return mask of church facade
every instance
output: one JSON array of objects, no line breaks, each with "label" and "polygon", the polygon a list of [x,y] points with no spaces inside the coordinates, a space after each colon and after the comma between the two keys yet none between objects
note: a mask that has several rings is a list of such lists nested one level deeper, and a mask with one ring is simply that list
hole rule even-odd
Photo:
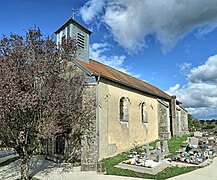
[{"label": "church facade", "polygon": [[84,73],[84,78],[90,88],[89,89],[89,95],[94,96],[97,102],[96,106],[93,126],[90,133],[87,134],[82,142],[81,157],[81,166],[83,170],[95,170],[97,162],[104,158],[109,157],[130,149],[135,145],[141,145],[158,139],[179,136],[188,132],[187,111],[181,106],[181,102],[177,100],[175,96],[171,96],[154,86],[99,62],[95,60],[89,59],[89,37],[91,33],[90,31],[71,18],[55,32],[57,36],[57,44],[61,44],[63,40],[70,37],[76,39],[78,48],[77,57],[71,61],[78,69]]}]

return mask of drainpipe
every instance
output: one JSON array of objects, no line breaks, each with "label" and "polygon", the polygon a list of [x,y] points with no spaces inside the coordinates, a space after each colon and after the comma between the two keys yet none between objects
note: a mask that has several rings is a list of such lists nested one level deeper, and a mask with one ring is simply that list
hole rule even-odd
[{"label": "drainpipe", "polygon": [[96,106],[97,104],[96,109],[96,128],[97,140],[97,144],[98,148],[97,146],[98,152],[98,159],[96,160],[99,160],[99,84],[100,76],[97,77],[96,88]]}]

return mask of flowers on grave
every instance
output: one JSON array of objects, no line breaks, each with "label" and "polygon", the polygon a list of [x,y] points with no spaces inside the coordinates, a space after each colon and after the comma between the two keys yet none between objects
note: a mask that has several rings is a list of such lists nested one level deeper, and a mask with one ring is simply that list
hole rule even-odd
[{"label": "flowers on grave", "polygon": [[122,163],[128,164],[131,164],[131,160],[127,160]]},{"label": "flowers on grave", "polygon": [[128,160],[124,161],[123,162],[123,163],[128,164],[141,166],[145,166],[146,159],[145,156],[136,156],[138,157],[134,157]]},{"label": "flowers on grave", "polygon": [[130,158],[137,157],[137,153],[138,154],[136,151],[132,151],[134,152],[131,152],[129,156]]}]

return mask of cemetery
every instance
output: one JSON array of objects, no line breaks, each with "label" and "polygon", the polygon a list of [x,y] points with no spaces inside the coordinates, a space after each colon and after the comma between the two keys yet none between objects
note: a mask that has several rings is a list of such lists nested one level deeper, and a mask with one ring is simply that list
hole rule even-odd
[{"label": "cemetery", "polygon": [[188,142],[187,146],[182,148],[177,151],[178,154],[173,156],[171,159],[172,161],[176,161],[186,163],[194,164],[199,165],[206,160],[212,158],[216,156],[217,152],[217,137],[212,134],[207,134],[199,132],[194,132],[194,136],[188,138]]},{"label": "cemetery", "polygon": [[174,153],[169,152],[168,144],[168,140],[159,141],[155,142],[154,147],[148,143],[138,148],[138,147],[130,151],[129,156],[128,154],[129,159],[123,161],[114,167],[131,170],[137,172],[150,174],[154,175],[162,171],[166,168],[172,166],[177,166],[181,164],[180,166],[196,166],[201,167],[205,166],[209,164],[211,159],[216,156],[217,152],[217,137],[211,133],[194,132],[193,137],[188,137],[185,143],[186,145],[180,145],[180,149],[176,150]]},{"label": "cemetery", "polygon": [[166,140],[162,142],[162,146],[161,148],[161,143],[160,141],[156,142],[156,147],[155,149],[148,144],[150,143],[148,143],[144,146],[141,147],[140,152],[134,151],[131,152],[129,156],[130,159],[122,162],[117,165],[116,167],[125,168],[123,169],[128,169],[139,172],[144,173],[152,174],[156,174],[163,170],[169,166],[169,164],[165,158],[168,154],[169,153],[167,140]]}]

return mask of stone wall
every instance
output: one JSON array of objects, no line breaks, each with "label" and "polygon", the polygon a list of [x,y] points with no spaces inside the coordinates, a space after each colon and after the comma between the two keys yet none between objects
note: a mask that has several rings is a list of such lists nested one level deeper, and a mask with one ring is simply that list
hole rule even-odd
[{"label": "stone wall", "polygon": [[181,108],[180,110],[179,105],[176,105],[176,134],[177,132],[176,136],[180,136],[181,134],[181,110],[180,112]]},{"label": "stone wall", "polygon": [[181,112],[181,134],[185,134],[189,132],[188,129],[188,114],[186,110],[184,110],[181,106],[180,114]]},{"label": "stone wall", "polygon": [[94,85],[90,85],[85,89],[84,98],[84,105],[86,105],[91,115],[88,120],[91,121],[90,127],[86,132],[83,137],[81,141],[81,170],[84,171],[95,171],[97,170],[98,154],[98,138],[97,133],[96,110],[96,85],[92,84]]},{"label": "stone wall", "polygon": [[187,112],[181,105],[181,103],[176,100],[176,96],[172,96],[171,103],[171,107],[172,123],[172,136],[176,137],[182,135],[186,133],[188,133],[188,121]]},{"label": "stone wall", "polygon": [[159,138],[166,138],[170,139],[171,137],[170,126],[169,107],[169,103],[167,102],[161,101],[163,100],[158,100],[159,104],[158,102],[158,117],[159,125],[159,129],[158,134],[159,132]]},{"label": "stone wall", "polygon": [[179,136],[178,125],[177,119],[176,116],[177,118],[176,105],[176,96],[172,96],[171,99],[172,97],[171,102],[171,111],[172,125],[172,131],[171,133],[173,137],[175,137]]}]

